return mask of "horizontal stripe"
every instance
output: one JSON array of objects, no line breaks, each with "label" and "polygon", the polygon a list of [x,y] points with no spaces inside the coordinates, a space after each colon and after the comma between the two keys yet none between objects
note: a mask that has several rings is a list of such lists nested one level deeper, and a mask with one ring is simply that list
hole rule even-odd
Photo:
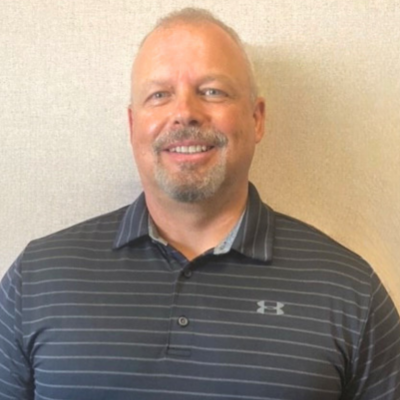
[{"label": "horizontal stripe", "polygon": [[[242,340],[242,341],[263,342],[290,345],[322,350],[328,353],[332,352],[332,354],[335,350],[326,347],[303,342],[302,343],[286,340],[282,340],[260,337],[233,335],[213,334],[179,331],[181,332],[174,332],[175,335],[194,335],[198,337],[209,337],[216,338]],[[135,346],[157,347],[160,345],[154,345],[142,342],[138,343],[122,342],[117,342],[95,341],[91,342],[59,341],[61,342],[54,341],[50,343],[35,341],[35,348],[46,344],[46,346],[97,346],[124,346],[128,347]],[[158,332],[147,331],[142,332],[156,335]]]},{"label": "horizontal stripe", "polygon": [[[314,330],[309,330],[299,329],[275,325],[268,325],[245,323],[226,322],[213,320],[195,319],[190,320],[196,323],[203,323],[207,325],[211,324],[216,325],[221,325],[260,328],[267,330],[272,330],[277,329],[285,331],[295,332],[324,337],[332,338],[340,342],[346,342],[343,338],[330,335],[326,333],[317,332]],[[155,330],[148,331],[133,329],[103,328],[97,327],[99,328],[55,328],[47,329],[48,332],[91,332],[124,333],[144,332],[157,333]],[[148,318],[138,317],[133,319],[152,321],[169,321],[169,318]],[[28,339],[33,336],[31,335],[24,335],[24,339]],[[74,318],[73,316],[69,318]],[[84,318],[85,316],[80,317]]]},{"label": "horizontal stripe", "polygon": [[[94,388],[90,386],[79,385],[75,386],[65,385],[61,386],[53,385],[46,385],[46,387],[64,389],[86,389],[90,390],[93,389],[97,390],[117,392],[144,393],[160,394],[169,395],[197,396],[210,398],[227,398],[231,399],[235,398],[239,399],[243,399],[243,395],[237,395],[218,393],[190,392],[186,391],[170,390],[139,389],[131,388],[127,388],[104,386],[97,386]],[[246,399],[251,400],[282,400],[277,398],[253,396],[246,395]],[[37,391],[37,388],[35,393],[42,397],[44,397]],[[49,400],[57,400],[52,398]]]},{"label": "horizontal stripe", "polygon": [[[110,308],[108,307],[117,308],[125,308],[123,307],[132,308],[146,308],[150,310],[155,308],[156,309],[168,309],[171,307],[167,305],[156,305],[152,304],[142,305],[134,305],[129,304],[121,305],[120,304],[116,305],[104,303],[102,304],[97,304],[89,303],[83,304],[71,303],[69,304],[59,304],[58,306],[62,307],[71,306],[75,308],[80,307],[84,307],[85,309],[90,306],[91,307]],[[226,313],[241,314],[249,314],[259,315],[255,311],[251,312],[247,311],[213,307],[203,307],[182,305],[181,308],[187,310],[219,311]],[[316,322],[323,325],[328,323],[332,324],[331,320],[326,320],[309,317],[289,315],[285,314],[282,318],[299,320],[310,321]],[[341,327],[341,329],[349,332],[358,334],[359,332],[349,328]],[[40,308],[51,308],[57,306],[54,304],[52,305],[44,306],[40,306]],[[24,324],[34,323],[31,321],[27,320]],[[279,328],[284,330],[284,326]],[[69,318],[73,318],[73,316],[69,316]],[[107,316],[102,317],[107,319]]]},{"label": "horizontal stripe", "polygon": [[[193,346],[192,348],[196,350],[212,352],[231,353],[237,353],[243,355],[250,355],[265,356],[284,359],[287,358],[310,362],[320,365],[329,365],[328,361],[323,360],[316,358],[311,358],[298,356],[294,356],[291,354],[283,354],[271,352],[255,351],[249,351],[237,349],[223,349],[209,348],[201,346]],[[131,357],[117,356],[119,357],[107,356],[73,356],[57,355],[53,356],[39,355],[37,359],[52,360],[56,359],[59,360],[107,360],[111,361],[114,360],[127,361],[156,362],[158,363],[165,362],[166,358],[155,359],[155,358]],[[174,359],[175,358],[170,358],[167,362],[174,363],[181,363],[197,365],[201,365],[216,364],[214,363],[206,363],[198,361]],[[248,367],[257,369],[258,367],[249,365]],[[245,364],[239,364],[239,367],[243,366]],[[301,371],[295,370],[296,373]],[[267,367],[259,367],[263,369]],[[309,371],[304,373],[309,374]]]},{"label": "horizontal stripe", "polygon": [[[40,368],[36,368],[38,372],[43,372],[49,374],[75,374],[100,375],[104,374],[109,375],[116,375],[132,377],[136,376],[137,377],[164,378],[172,378],[192,380],[197,380],[211,382],[217,381],[220,382],[225,382],[235,384],[263,385],[282,387],[282,386],[296,389],[321,393],[338,393],[338,390],[333,390],[318,388],[312,388],[304,386],[289,384],[281,384],[276,382],[272,382],[267,380],[263,381],[236,379],[227,379],[208,377],[191,376],[174,374],[150,374],[134,372],[120,372],[95,370],[91,371],[84,370],[70,371],[44,370]],[[46,384],[41,381],[37,381],[39,386],[47,386],[68,388],[68,385],[56,386],[58,385],[50,385]]]},{"label": "horizontal stripe", "polygon": [[[171,282],[157,281],[151,281],[121,280],[114,280],[98,279],[94,282],[90,279],[67,278],[61,279],[45,279],[33,282],[26,282],[24,286],[36,286],[52,283],[68,283],[66,282],[81,283],[109,284],[116,285],[116,284],[123,285],[136,285],[140,286],[149,285],[151,286],[156,285],[167,286],[171,284]],[[187,282],[186,286],[193,286],[215,288],[234,289],[240,291],[265,291],[265,288],[261,287],[231,285],[227,285],[203,283],[195,283]],[[328,295],[324,293],[306,291],[290,290],[268,288],[269,291],[273,291],[277,290],[281,293],[293,293],[306,296],[317,296],[323,298],[329,298],[344,301],[343,297]],[[340,287],[340,288],[354,292],[360,297],[368,298],[370,296],[366,293],[362,293],[353,289],[349,286],[337,285],[332,284],[331,286]],[[330,285],[330,282],[309,281],[311,282],[301,282],[304,283],[323,284]],[[346,301],[350,304],[358,304],[353,301]]]},{"label": "horizontal stripe", "polygon": [[[112,297],[117,296],[121,298],[132,297],[150,297],[154,296],[163,297],[171,297],[171,292],[164,293],[158,292],[108,292],[95,290],[91,291],[67,290],[57,291],[46,292],[23,296],[26,298],[35,298],[48,296],[53,297],[66,294],[81,295]],[[298,302],[294,303],[285,301],[285,305],[306,309],[328,311],[333,314],[339,314],[340,316],[358,321],[360,320],[359,316],[344,312],[340,309],[335,309],[332,307],[321,306]],[[211,299],[233,301],[238,301],[238,297],[221,296],[202,294],[202,299]],[[196,293],[185,293],[180,295],[181,298],[197,298]],[[241,297],[240,301],[253,303],[257,301],[257,299]],[[368,310],[366,306],[361,309],[364,310]],[[110,304],[110,300],[108,299],[106,304]]]}]

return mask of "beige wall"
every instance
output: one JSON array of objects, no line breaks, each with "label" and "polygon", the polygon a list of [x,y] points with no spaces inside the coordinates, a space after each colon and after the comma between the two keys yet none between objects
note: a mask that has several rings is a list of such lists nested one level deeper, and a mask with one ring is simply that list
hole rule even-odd
[{"label": "beige wall", "polygon": [[200,4],[213,10],[241,33],[245,41],[251,44],[268,106],[268,133],[259,148],[252,176],[266,200],[276,209],[309,222],[360,254],[374,265],[396,302],[400,306],[400,268],[397,255],[400,244],[400,0],[301,0],[247,0],[159,1],[117,0],[84,1],[38,0],[2,0],[0,16],[0,171],[0,275],[4,271],[29,240],[130,202],[140,189],[137,173],[132,164],[127,135],[126,107],[129,96],[129,69],[137,44],[156,18],[175,7]]}]

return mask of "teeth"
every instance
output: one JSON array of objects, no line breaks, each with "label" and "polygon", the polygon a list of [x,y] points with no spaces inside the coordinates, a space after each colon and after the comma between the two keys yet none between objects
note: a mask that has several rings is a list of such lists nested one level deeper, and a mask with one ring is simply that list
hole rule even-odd
[{"label": "teeth", "polygon": [[179,146],[172,148],[169,150],[170,152],[183,153],[190,153],[188,154],[204,152],[208,150],[208,147],[204,145],[198,145],[196,146]]}]

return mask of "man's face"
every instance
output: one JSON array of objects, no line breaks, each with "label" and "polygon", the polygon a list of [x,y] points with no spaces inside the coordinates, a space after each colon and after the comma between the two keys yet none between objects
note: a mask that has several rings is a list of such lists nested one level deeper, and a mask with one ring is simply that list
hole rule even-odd
[{"label": "man's face", "polygon": [[220,190],[240,188],[247,184],[248,172],[256,144],[262,137],[264,126],[264,104],[262,99],[251,101],[249,74],[244,57],[236,43],[219,27],[213,24],[189,25],[183,23],[154,31],[145,41],[134,64],[132,80],[132,104],[129,112],[132,144],[137,165],[145,191],[154,194],[166,194],[177,201],[196,202],[215,196]]}]

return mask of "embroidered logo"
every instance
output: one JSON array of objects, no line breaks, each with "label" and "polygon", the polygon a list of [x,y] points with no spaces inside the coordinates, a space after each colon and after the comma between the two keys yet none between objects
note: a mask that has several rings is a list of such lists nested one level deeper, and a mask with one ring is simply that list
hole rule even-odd
[{"label": "embroidered logo", "polygon": [[284,303],[278,302],[272,302],[260,301],[256,304],[260,307],[257,309],[257,313],[263,314],[274,315],[284,315],[285,313],[283,309],[285,305]]}]

